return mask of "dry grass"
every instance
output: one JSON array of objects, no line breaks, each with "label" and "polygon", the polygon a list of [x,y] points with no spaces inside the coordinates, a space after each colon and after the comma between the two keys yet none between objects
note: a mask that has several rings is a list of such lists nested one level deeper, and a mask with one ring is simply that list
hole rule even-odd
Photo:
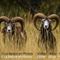
[{"label": "dry grass", "polygon": [[[41,60],[39,59],[45,60],[49,60],[47,59],[51,60],[49,59],[56,60],[54,59],[59,60],[59,58],[58,57],[54,58],[47,58],[47,54],[45,58],[37,58],[37,53],[43,51],[45,51],[43,47],[41,48],[39,48],[37,43],[39,34],[39,31],[37,31],[33,24],[33,22],[29,23],[30,22],[25,22],[25,28],[27,35],[27,41],[25,46],[23,47],[21,48],[23,49],[19,49],[10,42],[11,43],[7,42],[8,43],[4,44],[2,38],[2,33],[0,31],[0,53],[5,53],[9,52],[14,53],[12,52],[17,53],[21,52],[21,53],[25,52],[29,53],[33,53],[32,58],[29,58],[29,60]],[[55,31],[53,31],[53,32],[57,40],[57,56],[59,52],[60,54],[60,36],[59,25]],[[23,60],[28,60],[28,58],[10,58],[12,59],[6,58],[8,59],[1,58],[0,60],[20,60],[18,59]],[[26,20],[30,19],[28,15],[28,19]]]}]

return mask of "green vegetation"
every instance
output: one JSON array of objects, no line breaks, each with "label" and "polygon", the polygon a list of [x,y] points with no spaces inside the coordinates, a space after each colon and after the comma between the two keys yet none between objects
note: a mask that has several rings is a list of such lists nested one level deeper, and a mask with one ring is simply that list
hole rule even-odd
[{"label": "green vegetation", "polygon": [[54,13],[58,14],[59,16],[60,14],[60,10],[59,12],[60,8],[60,0],[1,0],[0,3],[0,16],[3,15],[11,17],[16,16],[23,16],[23,18],[25,14],[26,16],[30,11],[31,14],[35,14],[37,12],[42,12],[46,14],[47,15]]}]

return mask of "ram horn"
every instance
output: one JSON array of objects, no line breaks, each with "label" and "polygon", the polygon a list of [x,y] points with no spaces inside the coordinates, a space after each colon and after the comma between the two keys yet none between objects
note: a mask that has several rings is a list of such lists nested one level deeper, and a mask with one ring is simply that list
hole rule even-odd
[{"label": "ram horn", "polygon": [[9,21],[9,18],[5,16],[1,16],[0,19],[0,23],[4,21],[5,22]]},{"label": "ram horn", "polygon": [[38,13],[34,15],[34,21],[36,18],[40,18],[43,19],[47,17],[42,13]]},{"label": "ram horn", "polygon": [[55,19],[56,23],[55,27],[51,30],[55,30],[59,23],[59,16],[55,14],[51,14],[53,15],[50,15],[47,17],[51,20]]},{"label": "ram horn", "polygon": [[19,22],[21,25],[23,31],[24,25],[24,19],[20,17],[15,17],[11,19],[13,22]]},{"label": "ram horn", "polygon": [[34,22],[34,26],[38,29],[36,30],[41,30],[37,27],[36,23],[38,18],[41,19],[38,21],[42,21],[40,20],[45,19],[47,17],[42,13],[38,13],[34,15],[34,20],[33,18]]}]

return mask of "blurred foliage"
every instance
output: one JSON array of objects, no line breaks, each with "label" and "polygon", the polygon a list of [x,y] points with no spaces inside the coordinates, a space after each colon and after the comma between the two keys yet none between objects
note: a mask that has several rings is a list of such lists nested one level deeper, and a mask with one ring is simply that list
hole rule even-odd
[{"label": "blurred foliage", "polygon": [[1,0],[0,3],[0,16],[3,15],[10,16],[14,17],[12,16],[22,16],[26,14],[28,14],[29,11],[32,15],[33,15],[38,12],[42,12],[46,14],[47,15],[54,13],[58,14],[59,16],[60,14],[60,0]]}]

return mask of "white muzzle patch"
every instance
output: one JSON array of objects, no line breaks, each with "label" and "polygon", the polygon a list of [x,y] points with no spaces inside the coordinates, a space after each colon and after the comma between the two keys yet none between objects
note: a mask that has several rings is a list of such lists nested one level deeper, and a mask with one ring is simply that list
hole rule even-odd
[{"label": "white muzzle patch", "polygon": [[9,26],[11,25],[7,26],[7,32],[11,32],[12,30],[11,26]]},{"label": "white muzzle patch", "polygon": [[49,24],[48,20],[45,20],[44,23],[44,28],[47,29],[49,28]]}]

